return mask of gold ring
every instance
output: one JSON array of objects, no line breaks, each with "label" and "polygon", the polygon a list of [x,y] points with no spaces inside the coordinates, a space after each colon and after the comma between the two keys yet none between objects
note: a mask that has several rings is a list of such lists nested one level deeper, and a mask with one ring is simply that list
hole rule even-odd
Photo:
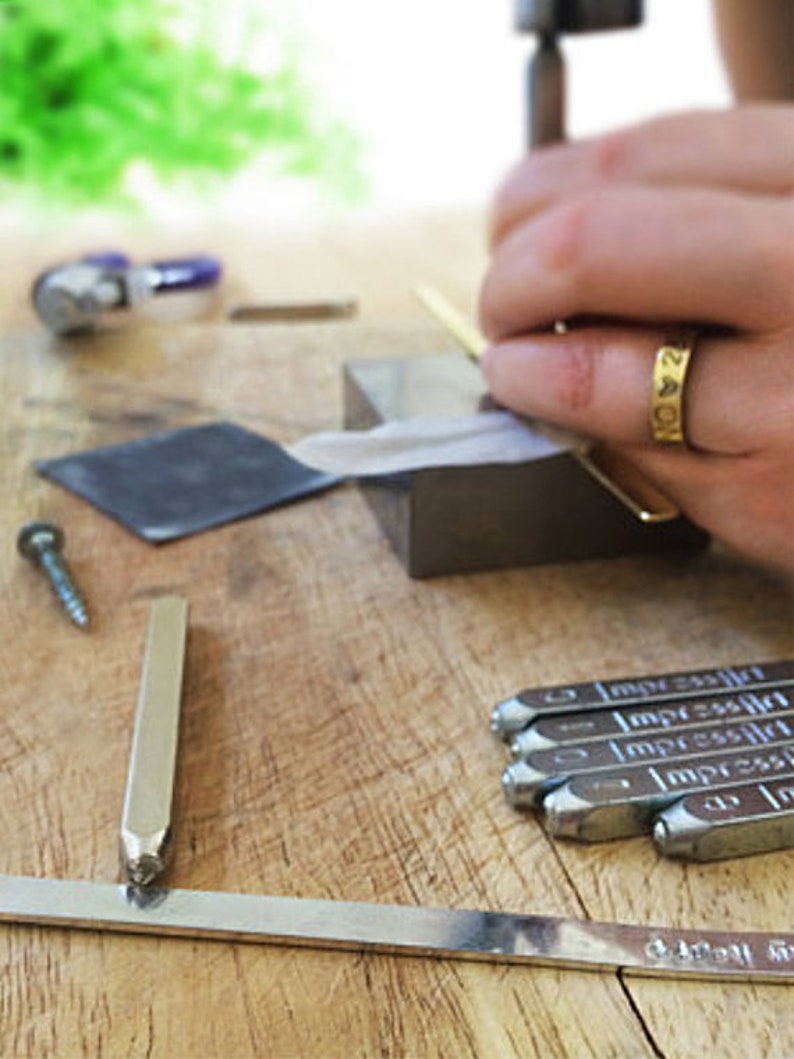
[{"label": "gold ring", "polygon": [[687,371],[697,336],[695,329],[684,329],[668,337],[656,353],[653,372],[653,390],[651,406],[651,428],[654,441],[665,444],[685,444],[684,419],[684,388]]}]

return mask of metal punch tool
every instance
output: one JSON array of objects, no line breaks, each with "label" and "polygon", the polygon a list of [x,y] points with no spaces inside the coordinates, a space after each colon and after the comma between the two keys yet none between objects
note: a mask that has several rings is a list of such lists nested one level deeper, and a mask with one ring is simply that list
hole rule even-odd
[{"label": "metal punch tool", "polygon": [[794,847],[794,779],[773,779],[762,782],[725,787],[715,791],[690,794],[659,814],[653,824],[653,841],[664,856],[687,860],[711,861]]},{"label": "metal punch tool", "polygon": [[120,834],[121,863],[125,877],[135,886],[150,886],[166,869],[172,845],[172,803],[177,753],[180,707],[187,628],[187,602],[179,597],[165,597],[155,601],[152,606],[130,758]]},{"label": "metal punch tool", "polygon": [[763,747],[794,744],[794,712],[770,719],[734,722],[722,725],[706,725],[680,731],[666,731],[601,740],[572,743],[537,751],[508,765],[503,775],[503,786],[506,796],[513,806],[535,805],[551,790],[576,775],[596,775],[603,770],[614,771],[641,763],[677,762],[683,765],[715,752],[741,753]]},{"label": "metal punch tool", "polygon": [[728,696],[674,700],[668,702],[541,717],[533,724],[516,735],[509,748],[514,758],[524,757],[535,751],[580,741],[589,741],[621,736],[673,731],[681,732],[702,724],[718,724],[740,720],[759,720],[794,710],[794,688],[774,688],[742,692]]},{"label": "metal punch tool", "polygon": [[526,95],[527,144],[531,148],[565,139],[565,73],[563,57],[558,43],[559,37],[568,34],[580,34],[632,28],[640,24],[643,16],[643,0],[515,0],[515,23],[517,31],[535,34],[537,45],[527,64]]},{"label": "metal punch tool", "polygon": [[513,760],[503,772],[502,785],[506,800],[518,809],[541,808],[548,831],[554,836],[595,843],[650,832],[661,854],[688,860],[713,860],[794,846],[794,707],[793,664],[791,660],[528,689],[498,706],[492,715],[492,729],[510,744]]},{"label": "metal punch tool", "polygon": [[491,716],[491,730],[504,741],[511,742],[516,734],[541,717],[564,715],[632,705],[649,705],[664,704],[698,696],[734,694],[750,690],[794,686],[794,660],[740,664],[686,671],[602,679],[584,683],[527,688],[496,705]]},{"label": "metal punch tool", "polygon": [[593,843],[651,832],[655,816],[688,794],[714,791],[736,784],[778,779],[788,781],[794,778],[794,745],[767,746],[745,751],[708,755],[687,760],[680,759],[617,769],[607,769],[575,776],[543,797],[542,810],[547,828],[552,835]]}]

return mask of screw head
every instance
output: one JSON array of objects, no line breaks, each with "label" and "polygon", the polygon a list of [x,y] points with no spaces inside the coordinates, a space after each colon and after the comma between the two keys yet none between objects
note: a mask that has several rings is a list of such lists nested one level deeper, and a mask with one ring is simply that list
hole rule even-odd
[{"label": "screw head", "polygon": [[57,552],[61,551],[65,538],[62,528],[54,523],[43,520],[35,520],[25,524],[19,531],[17,539],[17,547],[20,554],[27,559],[37,561],[43,551],[49,550]]}]

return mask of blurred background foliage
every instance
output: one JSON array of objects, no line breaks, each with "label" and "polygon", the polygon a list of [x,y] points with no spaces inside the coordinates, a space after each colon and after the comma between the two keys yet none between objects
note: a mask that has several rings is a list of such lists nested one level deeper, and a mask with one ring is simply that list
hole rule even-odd
[{"label": "blurred background foliage", "polygon": [[[129,179],[132,168],[144,166],[151,181],[205,190],[266,154],[277,171],[317,182],[334,195],[349,199],[364,194],[360,140],[344,122],[324,114],[318,94],[305,77],[304,49],[298,40],[281,40],[267,20],[247,16],[244,26],[237,27],[238,55],[221,57],[223,9],[220,5],[160,0],[0,0],[0,193],[4,199],[23,190],[52,205],[118,205],[134,203],[136,196]],[[267,70],[245,62],[242,53],[253,54],[255,40],[269,44]]]}]

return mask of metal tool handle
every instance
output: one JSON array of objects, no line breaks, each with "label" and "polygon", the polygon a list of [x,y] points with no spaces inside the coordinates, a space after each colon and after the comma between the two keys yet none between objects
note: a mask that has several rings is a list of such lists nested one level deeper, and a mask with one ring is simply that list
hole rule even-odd
[{"label": "metal tool handle", "polygon": [[185,290],[194,290],[210,288],[216,285],[220,280],[222,269],[220,261],[212,256],[198,256],[186,258],[158,261],[149,266],[153,273],[152,290],[157,293]]},{"label": "metal tool handle", "polygon": [[[141,267],[146,270],[150,290],[156,293],[192,289],[202,289],[214,286],[220,281],[222,269],[220,260],[210,255],[198,255],[189,257],[160,260]],[[84,256],[82,262],[121,272],[132,268],[132,262],[125,253],[113,250],[94,253]]]}]

